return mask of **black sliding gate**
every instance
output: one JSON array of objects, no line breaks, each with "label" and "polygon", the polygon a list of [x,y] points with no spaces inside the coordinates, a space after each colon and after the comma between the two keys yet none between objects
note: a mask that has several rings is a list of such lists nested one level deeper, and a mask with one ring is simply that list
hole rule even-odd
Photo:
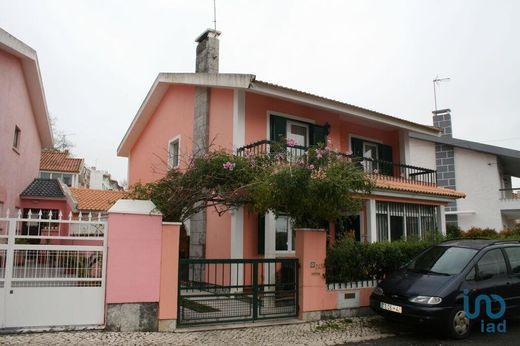
[{"label": "black sliding gate", "polygon": [[212,323],[244,321],[297,316],[298,304],[298,259],[181,259],[179,267],[178,314],[178,321],[179,326]]}]

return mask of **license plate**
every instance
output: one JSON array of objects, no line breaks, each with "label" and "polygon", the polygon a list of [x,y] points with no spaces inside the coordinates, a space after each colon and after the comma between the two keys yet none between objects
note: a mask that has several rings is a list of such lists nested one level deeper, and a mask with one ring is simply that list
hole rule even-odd
[{"label": "license plate", "polygon": [[385,310],[390,311],[401,314],[402,312],[402,307],[400,306],[390,304],[382,302],[380,304],[380,308]]}]

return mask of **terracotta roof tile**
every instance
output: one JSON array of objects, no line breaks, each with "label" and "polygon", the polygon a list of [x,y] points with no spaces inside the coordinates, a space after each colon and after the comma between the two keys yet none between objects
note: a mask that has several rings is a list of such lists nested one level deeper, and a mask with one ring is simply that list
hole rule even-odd
[{"label": "terracotta roof tile", "polygon": [[376,188],[407,192],[416,193],[421,193],[425,194],[449,197],[454,198],[464,198],[467,196],[462,192],[450,189],[439,187],[433,184],[416,182],[417,181],[409,181],[399,178],[380,176],[379,175],[374,177]]},{"label": "terracotta roof tile", "polygon": [[70,188],[72,195],[77,202],[77,209],[81,211],[107,211],[116,201],[120,199],[124,199],[128,196],[128,192],[123,191],[101,190],[81,188]]},{"label": "terracotta roof tile", "polygon": [[46,150],[41,152],[40,170],[45,171],[68,172],[75,173],[79,173],[81,169],[83,163],[83,159],[73,158],[68,157],[68,153],[62,152],[48,151]]}]

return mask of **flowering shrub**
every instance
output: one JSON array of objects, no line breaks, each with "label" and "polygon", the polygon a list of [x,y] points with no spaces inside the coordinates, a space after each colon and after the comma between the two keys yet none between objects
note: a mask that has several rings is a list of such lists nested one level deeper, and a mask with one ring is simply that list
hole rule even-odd
[{"label": "flowering shrub", "polygon": [[289,215],[294,221],[296,226],[305,227],[321,227],[325,221],[333,221],[350,212],[357,212],[361,207],[361,200],[358,195],[370,192],[373,184],[356,164],[352,163],[348,157],[337,153],[330,144],[326,147],[314,147],[306,151],[300,150],[295,141],[288,140],[287,145],[273,146],[269,152],[257,154],[246,151],[243,156],[233,155],[222,150],[214,151],[191,159],[183,171],[176,169],[170,171],[163,179],[146,185],[138,184],[133,187],[133,198],[152,200],[168,221],[185,221],[193,215],[212,206],[221,214],[232,208],[247,205],[257,212],[264,213],[270,211],[278,215]]}]

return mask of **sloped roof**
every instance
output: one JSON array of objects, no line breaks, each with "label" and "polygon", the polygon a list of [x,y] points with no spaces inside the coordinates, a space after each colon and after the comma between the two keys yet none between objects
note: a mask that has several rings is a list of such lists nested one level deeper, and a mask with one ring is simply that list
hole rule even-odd
[{"label": "sloped roof", "polygon": [[42,171],[65,172],[75,173],[79,173],[81,169],[83,163],[83,159],[74,158],[70,158],[66,152],[48,151],[46,150],[41,152],[40,169]]},{"label": "sloped roof", "polygon": [[393,126],[417,132],[433,135],[437,135],[440,130],[433,126],[421,124],[367,109],[343,102],[294,89],[258,80],[255,75],[249,74],[198,73],[160,73],[157,77],[129,127],[117,150],[118,156],[128,157],[131,150],[171,84],[175,84],[225,88],[233,88],[240,89],[250,92],[269,96],[313,107],[324,109],[346,115],[354,118]]},{"label": "sloped roof", "polygon": [[44,198],[65,198],[65,195],[60,183],[58,179],[46,179],[38,178],[33,180],[33,181],[20,195],[21,198],[37,197]]},{"label": "sloped roof", "polygon": [[466,140],[444,136],[440,137],[417,133],[410,132],[410,137],[431,142],[448,145],[464,149],[490,154],[495,155],[501,160],[503,173],[515,176],[520,175],[520,151],[512,149]]},{"label": "sloped roof", "polygon": [[80,211],[108,211],[116,201],[120,199],[124,199],[128,197],[128,192],[122,191],[100,190],[96,189],[76,188],[70,188],[70,191],[77,204],[76,208]]},{"label": "sloped roof", "polygon": [[430,195],[452,198],[464,198],[467,196],[462,192],[450,189],[439,187],[435,185],[426,183],[422,184],[414,181],[408,182],[406,180],[398,178],[383,176],[375,176],[374,179],[377,189],[381,189],[423,194]]},{"label": "sloped roof", "polygon": [[46,148],[52,148],[54,144],[49,118],[44,90],[36,51],[4,30],[0,28],[0,49],[20,59],[26,83],[38,133],[43,147]]}]

